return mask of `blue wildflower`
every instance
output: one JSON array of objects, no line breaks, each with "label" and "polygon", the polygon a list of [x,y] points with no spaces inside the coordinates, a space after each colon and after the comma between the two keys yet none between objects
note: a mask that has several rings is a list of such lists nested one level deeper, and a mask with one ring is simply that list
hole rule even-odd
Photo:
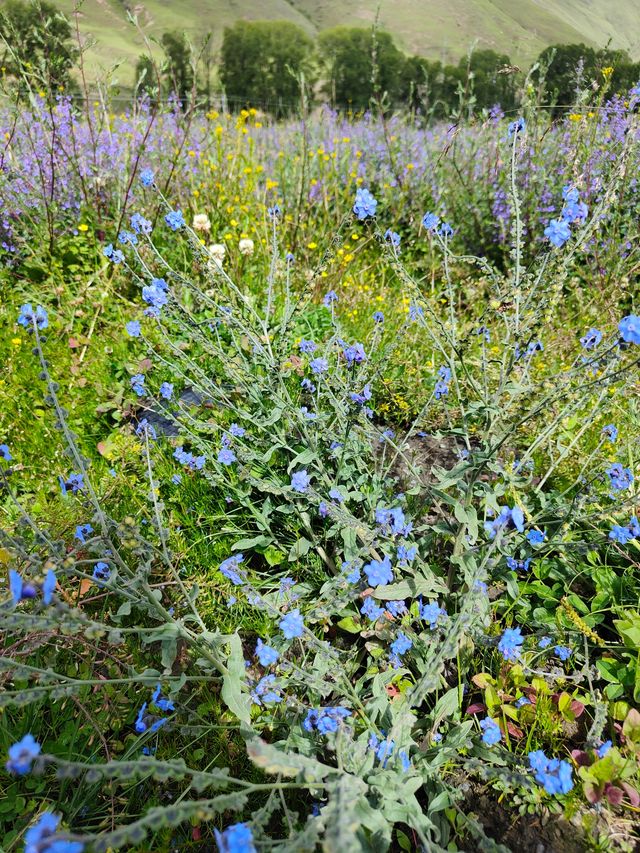
[{"label": "blue wildflower", "polygon": [[154,441],[157,439],[157,434],[154,426],[148,422],[147,418],[143,418],[139,423],[135,431],[137,436],[143,438],[147,437]]},{"label": "blue wildflower", "polygon": [[434,392],[436,399],[440,399],[448,394],[449,390],[449,384],[451,380],[451,371],[449,367],[443,366],[438,369],[438,379],[434,388]]},{"label": "blue wildflower", "polygon": [[608,439],[611,443],[615,443],[617,439],[618,434],[618,430],[616,426],[612,424],[608,424],[601,429],[601,434]]},{"label": "blue wildflower", "polygon": [[480,721],[480,726],[483,731],[482,740],[486,746],[493,746],[500,742],[502,738],[502,733],[499,726],[496,721],[489,717],[487,717]]},{"label": "blue wildflower", "polygon": [[139,178],[144,187],[148,187],[152,185],[154,181],[154,175],[153,171],[148,168],[146,168],[141,171]]},{"label": "blue wildflower", "polygon": [[164,220],[171,230],[176,231],[183,227],[185,224],[185,220],[181,210],[171,210],[165,215]]},{"label": "blue wildflower", "polygon": [[301,339],[299,346],[300,352],[306,354],[311,354],[318,348],[315,342],[311,340]]},{"label": "blue wildflower", "polygon": [[323,302],[326,307],[330,307],[334,303],[338,301],[338,294],[333,290],[329,290],[323,298]]},{"label": "blue wildflower", "polygon": [[144,396],[146,392],[145,385],[145,375],[138,373],[130,378],[130,382],[132,389],[138,397]]},{"label": "blue wildflower", "polygon": [[244,571],[240,572],[238,570],[239,565],[244,561],[243,554],[239,553],[225,559],[219,566],[219,571],[235,585],[243,585],[246,579],[246,574]]},{"label": "blue wildflower", "polygon": [[218,462],[226,466],[233,464],[237,459],[236,455],[231,449],[227,447],[223,447],[219,452],[217,458]]},{"label": "blue wildflower", "polygon": [[103,255],[113,263],[117,265],[123,263],[125,257],[123,253],[120,249],[115,249],[112,244],[108,244],[103,250]]},{"label": "blue wildflower", "polygon": [[564,760],[552,759],[547,758],[542,749],[528,753],[530,767],[534,772],[535,778],[544,788],[546,792],[552,795],[565,794],[572,790],[573,786],[571,765]]},{"label": "blue wildflower", "polygon": [[358,405],[364,405],[367,401],[371,399],[372,395],[371,389],[369,384],[367,383],[363,389],[361,393],[353,392],[350,395],[351,400]]},{"label": "blue wildflower", "polygon": [[505,506],[500,506],[498,516],[492,521],[485,522],[485,529],[493,539],[499,531],[510,529],[515,529],[519,532],[524,532],[524,514],[522,509],[517,505],[512,508]]},{"label": "blue wildflower", "polygon": [[361,577],[360,568],[357,566],[354,567],[350,562],[346,561],[342,563],[342,571],[346,574],[346,578],[347,582],[353,584],[358,582]]},{"label": "blue wildflower", "polygon": [[555,654],[563,661],[568,660],[572,653],[572,649],[566,646],[556,645],[554,649]]},{"label": "blue wildflower", "polygon": [[438,622],[447,616],[446,610],[439,606],[437,602],[431,602],[425,605],[420,598],[419,603],[419,613],[420,617],[423,621],[428,622],[431,630],[435,630],[438,624]]},{"label": "blue wildflower", "polygon": [[618,328],[622,338],[625,342],[640,345],[640,317],[633,315],[629,315],[621,319],[618,325]]},{"label": "blue wildflower", "polygon": [[283,617],[278,624],[282,632],[286,639],[291,639],[301,637],[304,632],[304,622],[299,610],[296,608]]},{"label": "blue wildflower", "polygon": [[614,525],[609,534],[610,539],[619,543],[624,544],[640,536],[640,524],[634,515],[627,526]]},{"label": "blue wildflower", "polygon": [[417,546],[411,546],[399,545],[397,549],[397,558],[400,563],[407,564],[411,562],[415,559],[417,552]]},{"label": "blue wildflower", "polygon": [[412,640],[406,636],[403,632],[400,632],[395,640],[391,643],[390,650],[390,658],[396,669],[400,662],[400,657],[412,648],[413,644]]},{"label": "blue wildflower", "polygon": [[374,622],[376,621],[384,615],[384,608],[378,606],[372,596],[367,596],[359,612]]},{"label": "blue wildflower", "polygon": [[634,476],[629,468],[624,468],[621,463],[613,463],[605,472],[610,480],[610,485],[613,493],[628,489],[634,480]]},{"label": "blue wildflower", "polygon": [[506,559],[507,566],[510,570],[515,571],[528,571],[531,561],[530,557],[523,560],[519,560],[509,556]]},{"label": "blue wildflower", "polygon": [[253,841],[252,831],[248,825],[244,823],[238,823],[229,827],[221,833],[218,829],[214,829],[215,838],[219,853],[256,853],[256,849]]},{"label": "blue wildflower", "polygon": [[93,527],[89,523],[77,525],[75,532],[75,537],[80,543],[85,543],[86,538],[89,534],[93,532]]},{"label": "blue wildflower", "polygon": [[441,237],[446,238],[450,238],[454,232],[452,226],[447,222],[442,222],[438,231]]},{"label": "blue wildflower", "polygon": [[141,334],[141,327],[140,322],[136,320],[132,320],[127,323],[125,327],[127,332],[130,337],[138,338]]},{"label": "blue wildflower", "polygon": [[440,217],[433,213],[428,212],[423,215],[422,222],[423,227],[429,231],[435,231],[438,227],[440,223]]},{"label": "blue wildflower", "polygon": [[343,349],[343,354],[346,360],[349,365],[355,364],[359,364],[366,360],[366,356],[363,345],[360,343],[356,343],[353,345],[345,345]]},{"label": "blue wildflower", "polygon": [[258,638],[255,651],[255,655],[258,659],[261,665],[266,667],[276,662],[280,656],[277,650],[264,643],[260,638]]},{"label": "blue wildflower", "polygon": [[521,708],[526,705],[530,705],[531,703],[529,699],[525,696],[521,696],[515,703],[517,708]]},{"label": "blue wildflower", "polygon": [[538,646],[539,648],[544,649],[548,647],[551,643],[552,641],[550,637],[546,636],[539,641]]},{"label": "blue wildflower", "polygon": [[373,315],[373,319],[376,324],[379,324],[384,322],[384,313],[381,311],[376,311]]},{"label": "blue wildflower", "polygon": [[580,340],[581,346],[586,350],[591,350],[596,348],[602,340],[604,334],[599,330],[591,327]]},{"label": "blue wildflower", "polygon": [[47,811],[42,814],[38,822],[29,828],[24,835],[24,853],[82,853],[84,846],[82,842],[68,840],[55,834],[61,819],[59,816]]},{"label": "blue wildflower", "polygon": [[152,283],[142,288],[142,298],[149,306],[144,313],[148,316],[159,318],[162,307],[167,304],[168,300],[167,289],[162,287],[158,284],[163,279],[154,279]]},{"label": "blue wildflower", "polygon": [[320,357],[312,360],[309,365],[314,375],[321,375],[327,372],[329,368],[328,360]]},{"label": "blue wildflower", "polygon": [[384,234],[384,239],[391,244],[392,247],[397,249],[400,245],[401,239],[400,235],[396,232],[389,228]]},{"label": "blue wildflower", "polygon": [[369,217],[375,216],[377,205],[377,201],[367,188],[358,188],[356,192],[356,199],[353,207],[353,211],[356,215],[358,219],[363,220]]},{"label": "blue wildflower", "polygon": [[396,617],[400,616],[407,612],[407,608],[405,602],[402,600],[398,600],[396,601],[387,601],[385,608],[386,610],[391,616]]},{"label": "blue wildflower", "polygon": [[602,758],[606,755],[613,745],[611,740],[608,740],[605,742],[595,750],[598,758]]},{"label": "blue wildflower", "polygon": [[552,219],[544,230],[544,234],[549,240],[551,244],[558,248],[562,247],[567,242],[571,235],[569,225],[565,220],[557,219]]},{"label": "blue wildflower", "polygon": [[62,478],[62,476],[59,477],[59,482],[61,490],[63,496],[66,496],[70,492],[73,494],[83,491],[85,487],[83,474],[79,473],[71,473],[66,480]]},{"label": "blue wildflower", "polygon": [[351,711],[342,706],[336,706],[332,707],[324,707],[309,710],[302,724],[306,731],[311,732],[315,730],[324,735],[331,733],[336,732],[344,720],[353,715]]},{"label": "blue wildflower", "polygon": [[0,444],[0,459],[3,459],[5,461],[12,461],[12,456],[10,450],[7,444]]},{"label": "blue wildflower", "polygon": [[130,218],[130,224],[133,231],[137,233],[150,234],[152,230],[152,222],[136,212]]},{"label": "blue wildflower", "polygon": [[166,400],[170,400],[172,399],[174,387],[173,384],[165,381],[161,385],[159,391],[161,397]]},{"label": "blue wildflower", "polygon": [[303,493],[307,491],[310,482],[310,478],[306,470],[303,469],[294,473],[291,478],[291,488],[298,493]]},{"label": "blue wildflower", "polygon": [[103,561],[98,561],[95,565],[92,577],[100,587],[109,580],[111,574],[109,564]]},{"label": "blue wildflower", "polygon": [[251,697],[254,703],[260,706],[270,704],[276,704],[281,702],[282,698],[279,691],[281,689],[277,680],[276,675],[269,674],[262,677],[251,692]]},{"label": "blue wildflower", "polygon": [[393,574],[390,557],[386,554],[383,560],[373,560],[363,567],[370,586],[376,586],[386,584],[393,582]]},{"label": "blue wildflower", "polygon": [[49,569],[46,574],[41,586],[44,605],[48,605],[51,603],[57,583],[57,579],[53,569]]},{"label": "blue wildflower", "polygon": [[510,138],[513,136],[524,132],[526,125],[525,119],[522,117],[520,117],[515,120],[509,123],[508,128],[508,137]]},{"label": "blue wildflower", "polygon": [[521,630],[519,627],[514,629],[506,629],[503,634],[498,644],[498,649],[506,661],[512,661],[517,660],[521,653],[521,646],[524,640],[521,634]]},{"label": "blue wildflower", "polygon": [[48,327],[48,314],[42,306],[37,306],[35,311],[30,303],[21,305],[17,322],[25,328],[31,331],[34,325],[41,330]]},{"label": "blue wildflower", "polygon": [[546,537],[545,532],[533,529],[527,532],[526,537],[531,545],[538,545],[543,543]]},{"label": "blue wildflower", "polygon": [[30,772],[32,764],[36,757],[40,754],[42,747],[35,739],[32,734],[28,733],[21,740],[9,747],[8,754],[8,760],[5,765],[8,772],[21,776]]}]

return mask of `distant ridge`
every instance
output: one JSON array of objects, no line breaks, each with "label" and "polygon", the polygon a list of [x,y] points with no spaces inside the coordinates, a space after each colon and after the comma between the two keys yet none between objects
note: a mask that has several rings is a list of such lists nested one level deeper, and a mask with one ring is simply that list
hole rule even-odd
[{"label": "distant ridge", "polygon": [[[628,50],[634,60],[640,59],[640,0],[286,0],[111,0],[84,0],[80,14],[80,28],[83,36],[91,36],[97,43],[87,52],[87,66],[90,77],[122,60],[121,66],[116,76],[123,84],[131,84],[136,59],[144,49],[143,40],[127,19],[127,8],[137,13],[140,25],[147,35],[159,37],[166,29],[184,30],[195,44],[206,32],[212,31],[215,50],[220,43],[224,26],[240,19],[291,20],[311,34],[339,24],[370,26],[374,23],[378,6],[380,26],[391,32],[401,50],[455,63],[475,44],[480,48],[490,48],[509,55],[514,63],[527,67],[543,48],[553,43],[582,42],[600,47],[610,44]],[[69,16],[74,9],[74,0],[52,0]]]}]

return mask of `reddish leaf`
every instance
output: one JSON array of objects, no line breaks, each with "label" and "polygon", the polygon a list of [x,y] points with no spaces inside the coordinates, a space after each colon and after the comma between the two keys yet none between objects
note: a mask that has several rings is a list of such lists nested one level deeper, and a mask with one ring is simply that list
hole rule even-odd
[{"label": "reddish leaf", "polygon": [[576,718],[580,717],[584,711],[586,706],[578,700],[573,700],[570,706],[571,710]]},{"label": "reddish leaf", "polygon": [[466,714],[470,715],[474,715],[480,713],[484,713],[486,710],[486,706],[482,703],[475,703],[471,705],[466,709]]},{"label": "reddish leaf", "polygon": [[599,802],[602,796],[602,790],[592,782],[586,781],[583,786],[585,796],[588,801],[593,804]]},{"label": "reddish leaf", "polygon": [[69,347],[73,349],[74,349],[80,346],[80,343],[74,338],[69,338]]},{"label": "reddish leaf", "polygon": [[570,752],[573,759],[578,766],[590,766],[592,762],[591,757],[587,752],[577,749]]},{"label": "reddish leaf", "polygon": [[507,720],[507,729],[510,735],[516,739],[520,739],[523,737],[523,733],[521,729],[516,726],[511,720]]},{"label": "reddish leaf", "polygon": [[614,805],[620,805],[624,797],[624,792],[618,787],[614,785],[608,784],[605,787],[605,795],[610,803]]},{"label": "reddish leaf", "polygon": [[197,841],[201,840],[202,835],[201,830],[199,826],[195,826],[192,830],[192,840]]},{"label": "reddish leaf", "polygon": [[397,696],[400,692],[398,688],[394,685],[386,685],[385,689],[388,695],[393,698]]},{"label": "reddish leaf", "polygon": [[640,804],[640,793],[634,788],[626,782],[622,782],[620,783],[626,794],[632,806],[636,809]]}]

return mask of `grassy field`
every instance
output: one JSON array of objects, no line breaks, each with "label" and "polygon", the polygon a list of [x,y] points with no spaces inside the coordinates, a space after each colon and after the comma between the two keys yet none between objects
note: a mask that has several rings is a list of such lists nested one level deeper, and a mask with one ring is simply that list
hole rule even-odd
[{"label": "grassy field", "polygon": [[640,797],[640,402],[639,229],[640,91],[608,99],[605,82],[568,115],[552,120],[527,90],[517,121],[494,110],[454,124],[427,125],[412,115],[344,115],[321,107],[309,117],[278,122],[253,109],[228,114],[96,103],[83,113],[63,98],[1,105],[0,331],[0,847],[8,853],[105,853],[110,850],[207,853],[348,853],[559,850],[563,853],[631,853],[638,844]]},{"label": "grassy field", "polygon": [[[455,63],[474,45],[510,55],[515,63],[525,67],[549,44],[581,42],[601,47],[607,44],[628,49],[634,59],[640,57],[640,41],[637,36],[637,8],[633,0],[591,0],[587,15],[577,0],[455,0],[445,5],[437,0],[396,0],[382,3],[353,0],[265,0],[258,4],[243,0],[183,0],[179,3],[146,0],[135,5],[140,26],[149,39],[158,38],[166,30],[185,30],[195,45],[205,33],[211,32],[216,47],[220,44],[223,28],[238,19],[291,20],[312,35],[322,29],[339,25],[372,26],[378,9],[380,25],[392,34],[403,51]],[[130,86],[136,58],[144,49],[144,39],[127,20],[125,4],[116,0],[85,0],[81,7],[79,21],[82,35],[96,41],[86,55],[91,77],[121,62],[115,78]],[[69,16],[74,10],[74,0],[55,0],[55,4]]]}]

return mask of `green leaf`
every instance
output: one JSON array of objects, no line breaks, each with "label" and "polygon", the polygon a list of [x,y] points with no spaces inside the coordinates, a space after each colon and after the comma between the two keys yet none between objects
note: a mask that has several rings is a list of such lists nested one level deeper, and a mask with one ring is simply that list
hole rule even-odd
[{"label": "green leaf", "polygon": [[387,600],[396,600],[418,596],[422,594],[432,594],[434,593],[443,594],[447,591],[443,584],[439,579],[434,577],[430,579],[423,577],[418,577],[414,578],[408,578],[397,583],[379,586],[374,590],[373,595],[376,599]]},{"label": "green leaf", "polygon": [[247,538],[239,540],[231,546],[231,551],[242,551],[257,548],[263,548],[269,546],[273,541],[272,537],[268,537],[263,535],[259,535],[252,538]]},{"label": "green leaf", "polygon": [[286,554],[273,545],[270,545],[264,550],[263,555],[270,566],[280,565],[286,558]]},{"label": "green leaf", "polygon": [[335,773],[335,769],[325,765],[314,759],[292,752],[283,752],[275,746],[255,737],[248,741],[246,745],[248,755],[252,762],[267,773],[276,775],[280,774],[286,777],[294,777],[300,774],[309,782],[324,780],[329,775]]},{"label": "green leaf", "polygon": [[227,672],[224,676],[221,694],[222,699],[232,713],[243,722],[250,723],[250,700],[245,683],[246,671],[242,646],[240,637],[237,633],[229,636],[228,640],[230,651],[227,661]]},{"label": "green leaf", "polygon": [[635,744],[640,743],[640,714],[637,710],[632,708],[628,712],[623,725],[623,735]]},{"label": "green leaf", "polygon": [[289,552],[288,559],[291,562],[299,559],[308,553],[313,544],[311,541],[301,536],[294,544]]},{"label": "green leaf", "polygon": [[358,853],[364,849],[357,835],[361,822],[356,807],[358,801],[366,790],[366,786],[363,781],[356,777],[344,774],[331,789],[327,806],[322,811],[322,819],[326,828],[322,847],[323,853]]}]

